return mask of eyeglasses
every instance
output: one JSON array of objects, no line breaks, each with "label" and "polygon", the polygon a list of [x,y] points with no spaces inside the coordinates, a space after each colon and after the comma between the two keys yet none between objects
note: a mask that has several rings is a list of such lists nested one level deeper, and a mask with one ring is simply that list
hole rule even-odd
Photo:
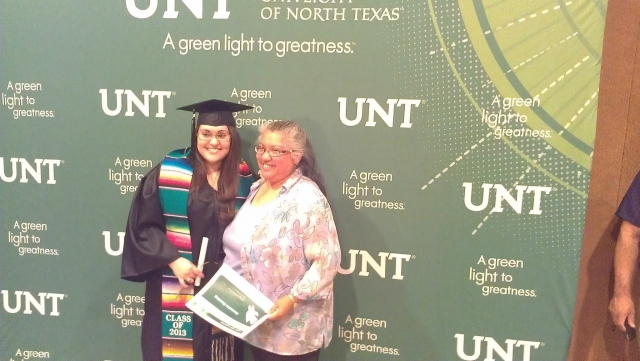
[{"label": "eyeglasses", "polygon": [[221,142],[225,141],[229,141],[231,137],[230,133],[222,131],[215,133],[216,134],[206,131],[202,132],[198,132],[198,139],[202,141],[205,141],[210,142],[214,136],[217,140]]},{"label": "eyeglasses", "polygon": [[254,147],[255,152],[259,155],[262,155],[266,152],[273,158],[281,156],[288,153],[292,153],[297,151],[299,150],[281,150],[277,148],[273,148],[267,149],[263,146],[259,145]]}]

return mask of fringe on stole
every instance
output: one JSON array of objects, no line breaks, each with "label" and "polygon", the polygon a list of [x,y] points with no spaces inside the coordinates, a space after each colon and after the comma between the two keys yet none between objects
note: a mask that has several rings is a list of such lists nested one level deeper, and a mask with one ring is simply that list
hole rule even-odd
[{"label": "fringe on stole", "polygon": [[214,339],[211,346],[212,350],[212,361],[235,361],[234,348],[234,337],[230,335],[225,336],[220,338]]}]

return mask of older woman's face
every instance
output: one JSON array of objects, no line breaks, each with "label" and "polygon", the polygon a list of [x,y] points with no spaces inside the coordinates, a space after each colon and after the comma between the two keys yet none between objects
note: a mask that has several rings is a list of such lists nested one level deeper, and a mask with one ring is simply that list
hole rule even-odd
[{"label": "older woman's face", "polygon": [[300,160],[301,156],[300,152],[287,152],[278,156],[274,157],[269,154],[269,151],[273,149],[283,151],[292,150],[286,140],[286,134],[279,132],[275,132],[265,131],[259,138],[258,147],[263,147],[266,151],[262,154],[256,154],[257,162],[260,169],[260,176],[272,184],[277,184],[287,179],[295,169]]},{"label": "older woman's face", "polygon": [[219,166],[224,158],[228,155],[230,148],[230,144],[231,140],[227,126],[218,126],[200,125],[198,130],[197,139],[197,149],[200,154],[207,163],[212,166]]}]

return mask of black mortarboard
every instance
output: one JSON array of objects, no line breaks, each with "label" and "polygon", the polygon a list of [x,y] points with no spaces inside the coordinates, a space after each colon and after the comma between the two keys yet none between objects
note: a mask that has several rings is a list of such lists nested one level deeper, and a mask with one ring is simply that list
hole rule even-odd
[{"label": "black mortarboard", "polygon": [[220,126],[224,125],[229,126],[235,126],[235,122],[232,113],[254,108],[252,106],[213,99],[177,108],[179,110],[192,111],[194,115],[198,113],[197,125],[203,125]]},{"label": "black mortarboard", "polygon": [[[222,126],[237,127],[232,113],[254,108],[252,106],[213,99],[209,100],[189,105],[178,108],[178,110],[192,111],[192,121],[191,136],[193,141],[197,127],[201,125]],[[195,122],[196,118],[196,113],[198,113],[197,122]]]}]

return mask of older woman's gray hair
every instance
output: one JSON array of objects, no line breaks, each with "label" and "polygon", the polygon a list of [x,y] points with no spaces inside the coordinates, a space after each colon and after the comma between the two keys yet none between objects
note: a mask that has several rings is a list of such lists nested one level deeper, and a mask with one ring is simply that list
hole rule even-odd
[{"label": "older woman's gray hair", "polygon": [[298,166],[303,175],[315,182],[323,194],[326,194],[323,176],[318,168],[314,152],[308,137],[306,133],[299,125],[292,121],[284,120],[263,124],[259,129],[260,137],[266,132],[278,132],[286,134],[285,143],[292,148],[290,149],[303,153]]}]

